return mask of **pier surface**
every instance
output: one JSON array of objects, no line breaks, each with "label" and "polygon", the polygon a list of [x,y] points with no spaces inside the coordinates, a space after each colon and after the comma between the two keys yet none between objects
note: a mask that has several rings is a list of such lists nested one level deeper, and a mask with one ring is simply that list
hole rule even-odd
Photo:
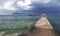
[{"label": "pier surface", "polygon": [[36,23],[34,26],[35,28],[34,27],[32,31],[32,29],[28,32],[27,32],[26,36],[57,36],[55,31],[54,30],[52,26],[46,17],[41,17]]},{"label": "pier surface", "polygon": [[36,22],[35,27],[38,28],[49,29],[53,29],[52,25],[50,23],[46,17],[42,17]]}]

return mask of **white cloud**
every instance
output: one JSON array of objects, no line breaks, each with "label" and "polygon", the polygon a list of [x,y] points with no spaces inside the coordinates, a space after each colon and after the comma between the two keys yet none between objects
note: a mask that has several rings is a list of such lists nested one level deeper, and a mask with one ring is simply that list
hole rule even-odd
[{"label": "white cloud", "polygon": [[0,10],[4,9],[3,8],[3,5],[1,3],[0,5]]},{"label": "white cloud", "polygon": [[[20,10],[21,9],[21,10],[29,10],[30,8],[36,8],[33,5],[32,6],[29,5],[33,3],[34,4],[35,2],[38,3],[40,5],[40,4],[44,4],[40,6],[60,6],[60,2],[58,0],[25,0],[25,1],[22,1],[22,0],[0,0],[0,15],[2,15],[3,14],[4,15],[5,14],[6,15],[6,14],[12,14],[12,12],[11,12],[13,9],[14,11],[18,9]],[[7,11],[6,13],[5,11]],[[35,6],[38,7],[38,6]],[[16,5],[14,6],[14,5]],[[16,3],[15,3],[16,2]],[[33,7],[32,6],[33,6]],[[18,8],[19,7],[19,8]],[[9,12],[10,11],[10,12]]]},{"label": "white cloud", "polygon": [[31,0],[25,0],[24,2],[22,1],[17,2],[18,8],[19,6],[22,10],[23,9],[27,10],[31,8],[31,6],[28,6],[32,3]]},{"label": "white cloud", "polygon": [[14,2],[15,1],[8,1],[4,3],[4,9],[11,10],[15,10],[17,9],[13,6]]},{"label": "white cloud", "polygon": [[50,3],[52,1],[50,0],[42,0],[41,2],[45,4]]},{"label": "white cloud", "polygon": [[2,7],[0,4],[0,9],[1,11]]},{"label": "white cloud", "polygon": [[0,15],[6,15],[6,12],[4,12],[0,11]]},{"label": "white cloud", "polygon": [[51,2],[51,0],[32,0],[32,2],[39,2],[37,3],[47,4]]},{"label": "white cloud", "polygon": [[32,4],[31,0],[26,0],[24,1],[25,5],[29,5]]}]

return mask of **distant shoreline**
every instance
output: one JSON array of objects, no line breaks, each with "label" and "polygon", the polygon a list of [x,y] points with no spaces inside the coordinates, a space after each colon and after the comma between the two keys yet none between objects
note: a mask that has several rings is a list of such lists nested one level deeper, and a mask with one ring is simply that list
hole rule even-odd
[{"label": "distant shoreline", "polygon": [[[60,14],[47,14],[47,16],[60,16]],[[16,16],[14,15],[0,15],[1,16]],[[38,15],[30,15],[33,16],[40,16],[42,14]],[[20,16],[30,16],[28,15],[19,15]],[[17,15],[17,16],[18,16],[18,15]]]}]

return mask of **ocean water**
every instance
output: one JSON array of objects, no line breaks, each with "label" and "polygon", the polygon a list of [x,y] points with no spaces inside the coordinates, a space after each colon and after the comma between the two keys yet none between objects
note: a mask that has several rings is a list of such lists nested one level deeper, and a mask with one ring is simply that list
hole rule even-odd
[{"label": "ocean water", "polygon": [[[39,16],[18,16],[8,15],[4,16],[6,15],[2,15],[1,17],[0,15],[0,32],[3,31],[9,33],[16,32],[20,32],[23,31],[21,32],[28,30],[26,29],[30,27],[37,22],[41,17],[41,15]],[[50,15],[48,16],[47,17],[47,18],[50,22],[51,24],[54,28],[56,32],[60,33],[60,16],[51,15],[53,16]]]},{"label": "ocean water", "polygon": [[30,26],[31,25],[35,23],[33,22],[36,22],[39,17],[37,16],[0,16],[0,27],[3,28],[20,28],[26,26]]},{"label": "ocean water", "polygon": [[28,30],[28,28],[29,28],[41,17],[37,16],[20,16],[8,15],[1,15],[0,18],[0,33],[3,32],[5,33],[3,34],[9,34],[21,32],[26,32],[24,31]]},{"label": "ocean water", "polygon": [[51,16],[47,16],[48,19],[53,27],[57,33],[60,33],[60,15],[53,15]]}]

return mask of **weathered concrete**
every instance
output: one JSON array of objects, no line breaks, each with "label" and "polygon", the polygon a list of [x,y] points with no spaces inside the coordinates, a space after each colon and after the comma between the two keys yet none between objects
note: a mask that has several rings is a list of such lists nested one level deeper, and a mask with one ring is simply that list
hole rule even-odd
[{"label": "weathered concrete", "polygon": [[34,29],[30,29],[26,34],[26,36],[57,36],[56,33],[53,28],[49,21],[48,22],[47,18],[43,17],[42,18],[38,20],[34,26],[35,28]]},{"label": "weathered concrete", "polygon": [[52,25],[50,23],[47,19],[48,18],[43,17],[37,21],[35,25],[36,28],[40,28],[49,29],[53,29]]}]

